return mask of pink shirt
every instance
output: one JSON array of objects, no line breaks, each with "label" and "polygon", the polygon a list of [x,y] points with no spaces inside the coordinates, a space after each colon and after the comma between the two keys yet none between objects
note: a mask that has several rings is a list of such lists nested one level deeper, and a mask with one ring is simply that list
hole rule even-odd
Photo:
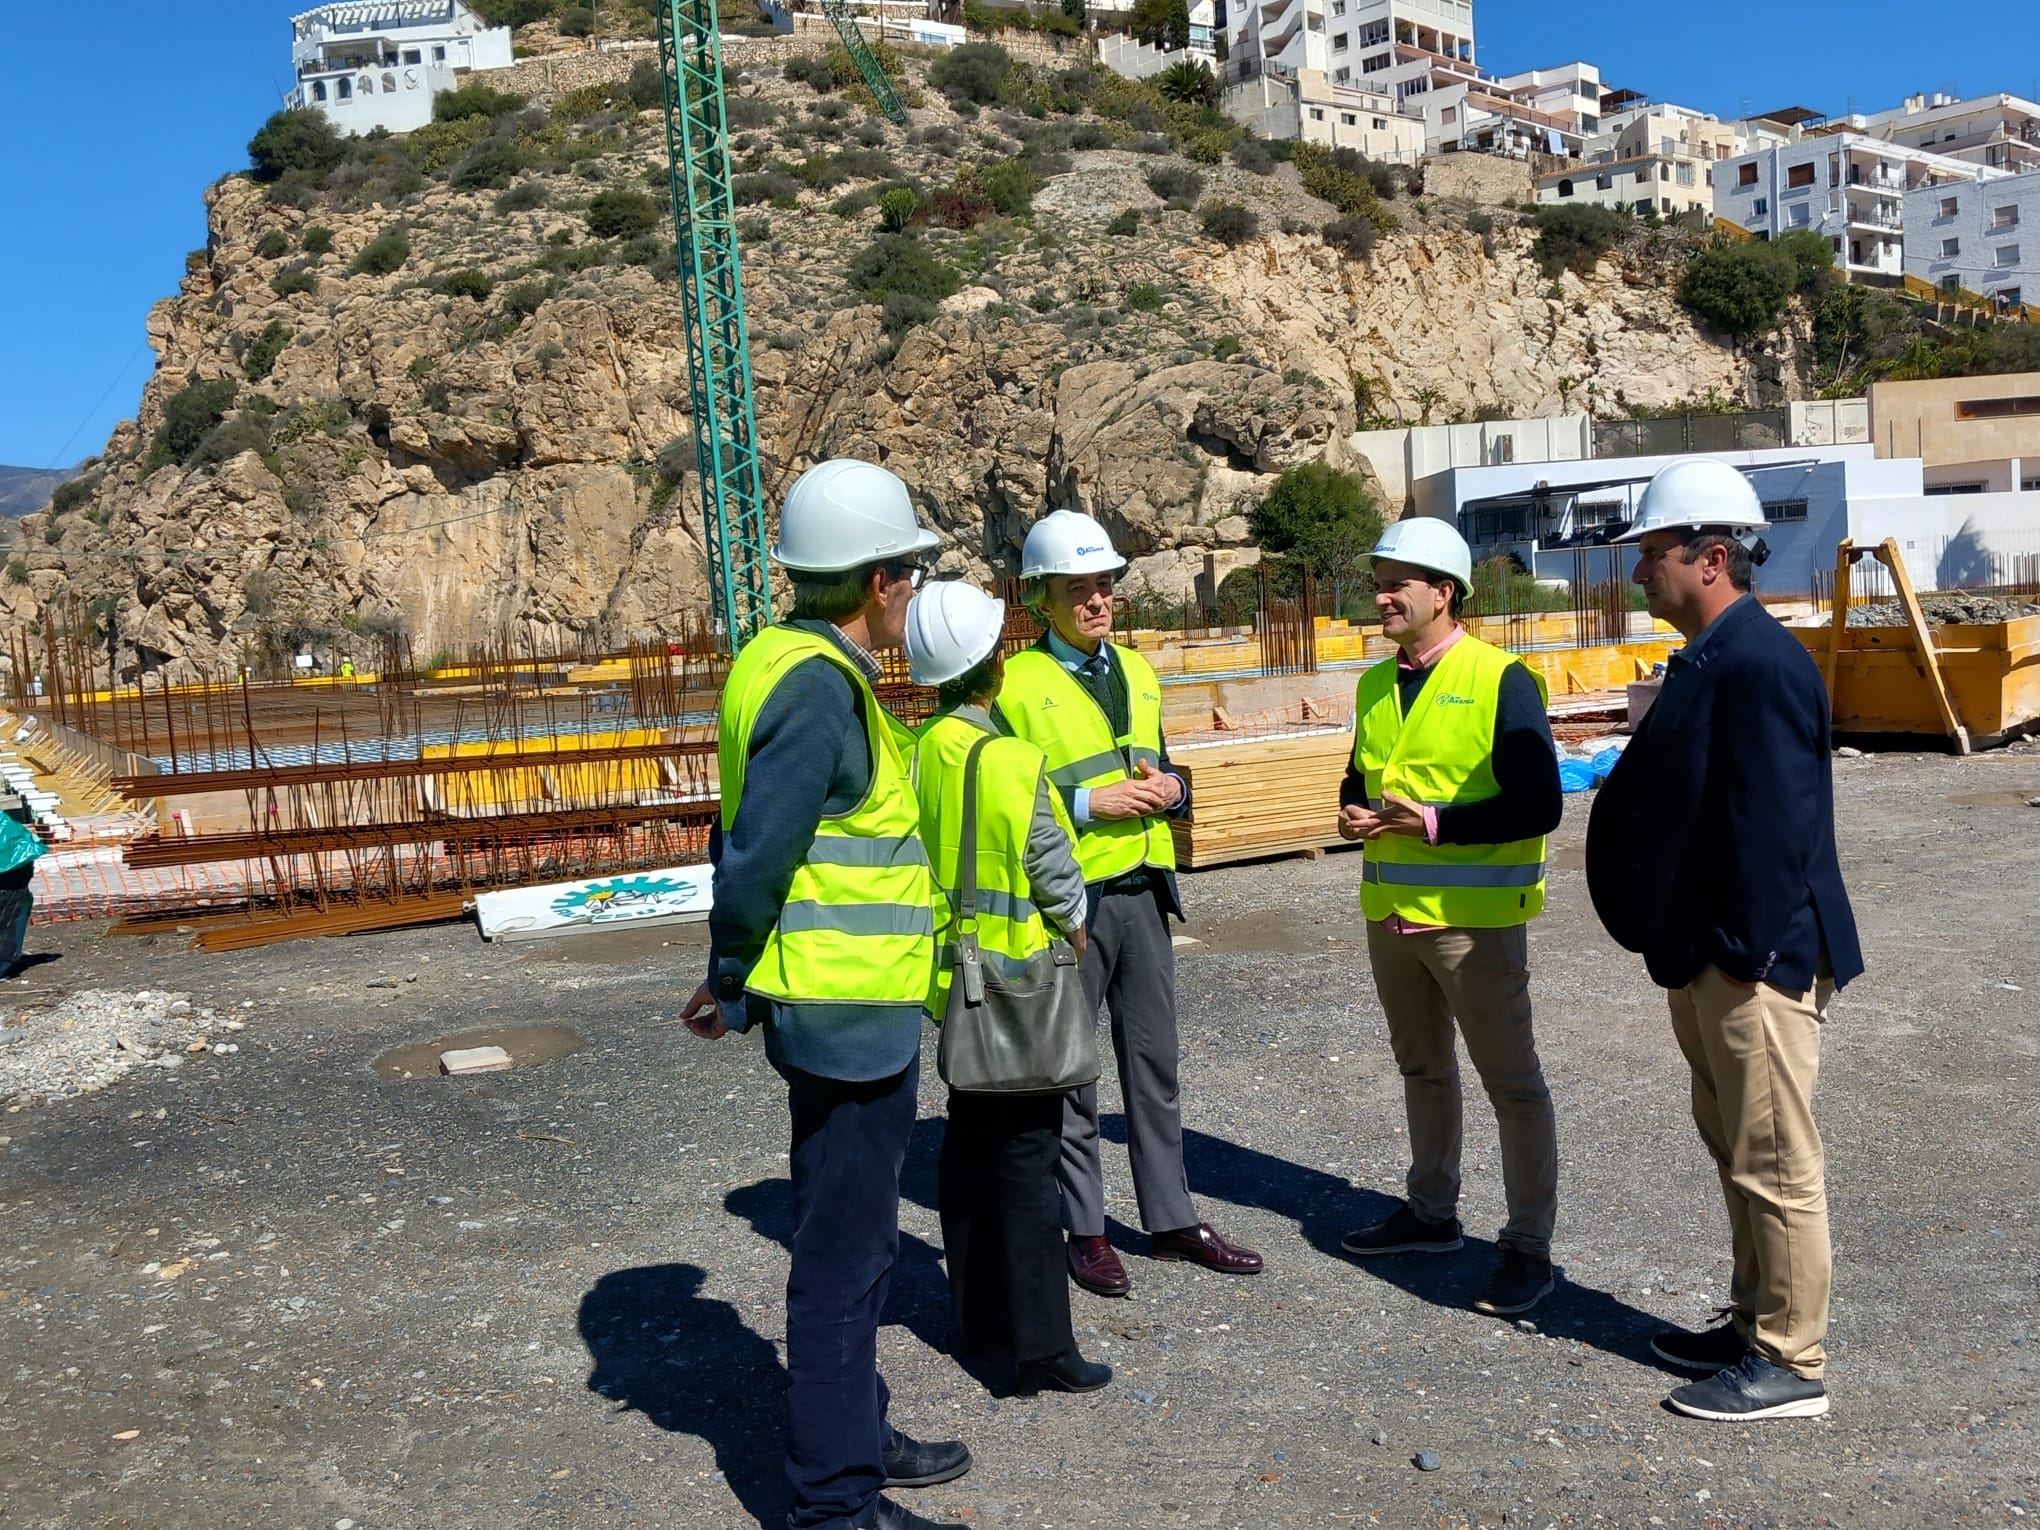
[{"label": "pink shirt", "polygon": [[[1443,637],[1415,655],[1399,649],[1396,662],[1399,673],[1432,668],[1452,645],[1464,636],[1464,628],[1455,622]],[[1440,927],[1409,920],[1398,914],[1392,913],[1383,920],[1384,928],[1395,933],[1409,934],[1425,932]],[[1436,807],[1422,804],[1425,841],[1434,846],[1437,842],[1438,825]]]}]

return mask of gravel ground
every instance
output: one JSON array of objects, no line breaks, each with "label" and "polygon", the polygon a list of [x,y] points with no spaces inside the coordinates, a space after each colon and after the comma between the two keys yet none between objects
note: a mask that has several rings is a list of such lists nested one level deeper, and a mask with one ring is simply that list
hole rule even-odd
[{"label": "gravel ground", "polygon": [[[1995,624],[2009,622],[2040,613],[2040,601],[1957,593],[1935,593],[1919,596],[1923,616],[1931,627],[1956,624]],[[1851,604],[1848,614],[1848,626],[1865,627],[1905,626],[1907,619],[1902,605],[1896,599]]]},{"label": "gravel ground", "polygon": [[[1727,1274],[1718,1189],[1685,1115],[1685,1078],[1655,990],[1594,925],[1580,872],[1581,798],[1557,838],[1551,904],[1531,936],[1541,1041],[1562,1131],[1561,1288],[1525,1326],[1467,1311],[1502,1219],[1492,1118],[1469,1101],[1466,1254],[1359,1268],[1336,1255],[1338,1233],[1378,1212],[1404,1168],[1400,1091],[1362,958],[1350,855],[1240,867],[1187,879],[1196,936],[1180,962],[1192,1182],[1214,1223],[1269,1255],[1266,1275],[1238,1281],[1132,1257],[1132,1300],[1075,1299],[1086,1348],[1120,1371],[1094,1398],[998,1399],[948,1357],[933,1188],[941,1100],[930,1067],[907,1172],[903,1250],[880,1348],[903,1428],[971,1441],[980,1464],[961,1482],[913,1495],[924,1513],[986,1527],[2003,1525],[2040,1516],[2040,1251],[2034,1121],[2040,1106],[2040,964],[2032,938],[2040,759],[2024,747],[1966,760],[1889,753],[1837,761],[1843,840],[1872,970],[1835,1005],[1820,1095],[1838,1256],[1829,1418],[1736,1429],[1669,1416],[1645,1342],[1654,1325],[1705,1321]],[[139,1069],[92,1094],[0,1112],[0,1524],[27,1527],[743,1526],[784,1513],[778,1447],[786,1196],[782,1097],[753,1042],[693,1043],[666,1021],[700,963],[697,932],[637,932],[491,949],[462,927],[213,957],[74,926],[32,934],[45,960],[12,985],[18,1011],[145,989],[246,1019],[238,1054],[195,1053],[176,1070]],[[463,1080],[402,1075],[441,1038],[510,1026],[525,1067]],[[1134,1220],[1123,1157],[1107,1151],[1115,1214]]]}]

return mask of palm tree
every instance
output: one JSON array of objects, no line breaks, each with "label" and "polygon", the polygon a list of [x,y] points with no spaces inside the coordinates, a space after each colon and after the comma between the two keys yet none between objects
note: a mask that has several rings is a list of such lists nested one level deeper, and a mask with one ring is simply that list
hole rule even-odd
[{"label": "palm tree", "polygon": [[1218,85],[1211,72],[1203,63],[1180,60],[1172,64],[1157,77],[1157,88],[1164,98],[1173,102],[1202,105],[1214,105],[1218,98]]}]

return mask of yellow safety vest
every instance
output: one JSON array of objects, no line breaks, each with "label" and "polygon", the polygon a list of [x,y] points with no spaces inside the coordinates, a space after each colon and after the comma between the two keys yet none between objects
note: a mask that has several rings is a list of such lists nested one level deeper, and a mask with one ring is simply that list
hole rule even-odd
[{"label": "yellow safety vest", "polygon": [[752,728],[772,690],[795,665],[815,657],[834,664],[852,680],[863,713],[872,762],[871,786],[863,800],[843,816],[823,818],[795,873],[775,927],[747,980],[747,990],[783,1002],[923,1005],[928,995],[935,956],[935,886],[919,833],[919,807],[905,772],[893,721],[883,713],[864,677],[832,642],[796,628],[773,626],[756,635],[738,654],[724,690],[718,724],[722,828],[729,833],[741,805]]},{"label": "yellow safety vest", "polygon": [[[941,896],[937,911],[938,952],[928,1009],[938,1023],[945,1013],[952,972],[950,944],[959,936],[964,765],[973,744],[990,737],[976,764],[976,937],[986,963],[1010,962],[1013,968],[1050,946],[1055,936],[1034,900],[1024,860],[1039,786],[1047,763],[1041,749],[1021,739],[988,735],[971,722],[942,713],[923,726],[910,769],[920,808],[921,833]],[[1066,834],[1077,837],[1058,796],[1050,792],[1051,808]]]},{"label": "yellow safety vest", "polygon": [[[1423,805],[1444,806],[1481,801],[1499,794],[1492,768],[1496,707],[1501,678],[1517,657],[1464,634],[1441,657],[1408,717],[1403,714],[1396,662],[1383,660],[1366,671],[1357,684],[1354,766],[1364,775],[1369,804],[1378,807],[1388,792]],[[1498,928],[1525,924],[1543,909],[1545,838],[1490,845],[1430,845],[1417,836],[1385,835],[1365,843],[1361,899],[1365,917],[1375,922],[1395,913],[1416,923],[1467,928]],[[1537,676],[1539,694],[1547,694],[1544,680]]]},{"label": "yellow safety vest", "polygon": [[[1160,684],[1151,665],[1134,650],[1111,644],[1124,675],[1129,700],[1129,731],[1116,737],[1108,717],[1084,686],[1045,647],[1030,648],[1009,658],[998,702],[1000,715],[1013,734],[1038,746],[1047,757],[1049,780],[1061,792],[1102,787],[1132,778],[1136,763],[1160,764],[1162,740]],[[1173,838],[1166,818],[1159,814],[1141,818],[1091,821],[1078,832],[1075,854],[1088,884],[1106,882],[1145,865],[1172,871],[1176,864]]]}]

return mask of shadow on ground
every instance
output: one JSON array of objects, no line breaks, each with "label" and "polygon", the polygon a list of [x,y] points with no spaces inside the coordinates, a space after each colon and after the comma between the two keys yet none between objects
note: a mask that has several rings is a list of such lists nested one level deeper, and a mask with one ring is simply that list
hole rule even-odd
[{"label": "shadow on ground", "polygon": [[604,1274],[581,1300],[578,1326],[594,1365],[586,1386],[667,1431],[699,1437],[713,1449],[719,1469],[742,1506],[763,1525],[784,1525],[792,1501],[782,1469],[784,1369],[774,1345],[751,1330],[731,1304],[699,1295],[706,1273],[695,1265],[673,1263],[624,1269]]}]

